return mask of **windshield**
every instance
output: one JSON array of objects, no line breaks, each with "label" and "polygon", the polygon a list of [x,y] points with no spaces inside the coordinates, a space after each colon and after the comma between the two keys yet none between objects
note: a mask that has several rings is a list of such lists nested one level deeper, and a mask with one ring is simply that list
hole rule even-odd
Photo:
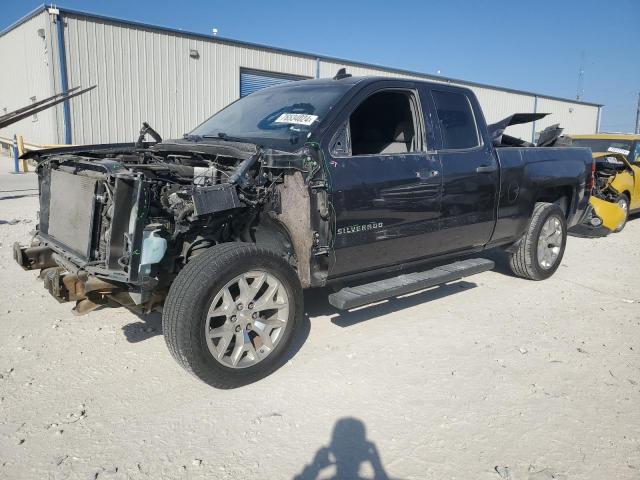
[{"label": "windshield", "polygon": [[347,84],[323,85],[303,83],[291,83],[286,85],[261,90],[242,98],[228,106],[191,131],[190,136],[221,138],[247,141],[267,147],[288,151],[293,151],[304,145],[311,133],[326,116],[341,97],[351,86]]},{"label": "windshield", "polygon": [[603,139],[572,139],[572,146],[591,148],[592,152],[605,152],[620,153],[628,157],[632,146],[632,142],[627,140]]}]

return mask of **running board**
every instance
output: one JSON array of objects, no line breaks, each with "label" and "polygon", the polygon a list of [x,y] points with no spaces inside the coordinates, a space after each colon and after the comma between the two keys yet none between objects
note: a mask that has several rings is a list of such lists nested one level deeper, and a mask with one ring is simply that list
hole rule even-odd
[{"label": "running board", "polygon": [[335,293],[328,295],[329,304],[341,310],[347,310],[383,300],[461,279],[468,276],[490,270],[494,267],[494,262],[486,259],[477,258],[464,260],[441,266],[426,271],[407,274],[354,287],[346,287]]}]

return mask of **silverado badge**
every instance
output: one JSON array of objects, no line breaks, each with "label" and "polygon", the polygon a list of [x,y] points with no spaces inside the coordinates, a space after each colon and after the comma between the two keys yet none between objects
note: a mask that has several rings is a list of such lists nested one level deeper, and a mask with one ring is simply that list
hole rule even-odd
[{"label": "silverado badge", "polygon": [[383,227],[383,222],[377,222],[373,221],[366,224],[358,225],[353,225],[342,227],[337,229],[337,235],[357,233],[377,229]]}]

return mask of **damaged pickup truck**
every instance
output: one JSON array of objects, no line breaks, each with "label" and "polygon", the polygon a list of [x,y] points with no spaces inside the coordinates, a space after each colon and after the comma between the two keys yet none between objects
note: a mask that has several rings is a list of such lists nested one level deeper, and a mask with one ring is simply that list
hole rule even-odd
[{"label": "damaged pickup truck", "polygon": [[[232,388],[260,379],[280,366],[303,315],[303,288],[336,285],[328,301],[338,309],[348,309],[451,281],[492,268],[492,261],[468,256],[497,245],[506,248],[514,274],[537,281],[550,277],[559,266],[564,252],[567,227],[582,221],[593,181],[592,159],[588,149],[504,147],[494,126],[489,131],[474,93],[464,88],[410,80],[353,77],[341,72],[332,79],[293,82],[265,89],[236,101],[178,140],[162,140],[146,125],[137,144],[99,145],[53,149],[27,154],[38,162],[40,197],[39,225],[30,246],[15,245],[15,260],[26,269],[40,269],[47,289],[60,301],[73,301],[78,315],[112,302],[145,312],[161,306],[164,335],[172,355],[184,368],[212,386]],[[373,275],[387,274],[387,280],[364,280]],[[442,265],[428,270],[417,268],[432,262]],[[144,133],[151,133],[156,142],[143,142]],[[463,255],[466,259],[445,263]]]}]

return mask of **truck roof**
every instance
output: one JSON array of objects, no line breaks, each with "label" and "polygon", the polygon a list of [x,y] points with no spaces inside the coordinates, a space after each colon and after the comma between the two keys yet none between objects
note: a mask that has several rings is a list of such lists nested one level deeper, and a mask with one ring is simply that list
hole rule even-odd
[{"label": "truck roof", "polygon": [[336,82],[349,85],[366,84],[382,81],[380,80],[414,82],[422,83],[429,85],[453,86],[462,90],[471,90],[463,85],[459,85],[447,83],[435,82],[418,78],[394,77],[389,77],[377,75],[371,75],[356,77],[352,75],[338,79],[330,78],[314,78],[306,80],[298,80],[294,82],[289,82],[281,83],[268,88],[282,88],[287,86],[300,85],[305,85],[314,84],[319,86],[326,85],[335,85]]},{"label": "truck roof", "polygon": [[465,86],[461,85],[443,83],[414,78],[386,76],[348,76],[339,79],[329,78],[313,79],[301,80],[293,82],[289,82],[278,84],[268,88],[284,88],[296,85],[304,84],[306,85],[313,84],[319,86],[325,86],[334,85],[337,83],[355,86],[357,84],[367,84],[382,81],[400,81],[415,82],[435,86],[453,86],[465,91],[472,91]]}]

